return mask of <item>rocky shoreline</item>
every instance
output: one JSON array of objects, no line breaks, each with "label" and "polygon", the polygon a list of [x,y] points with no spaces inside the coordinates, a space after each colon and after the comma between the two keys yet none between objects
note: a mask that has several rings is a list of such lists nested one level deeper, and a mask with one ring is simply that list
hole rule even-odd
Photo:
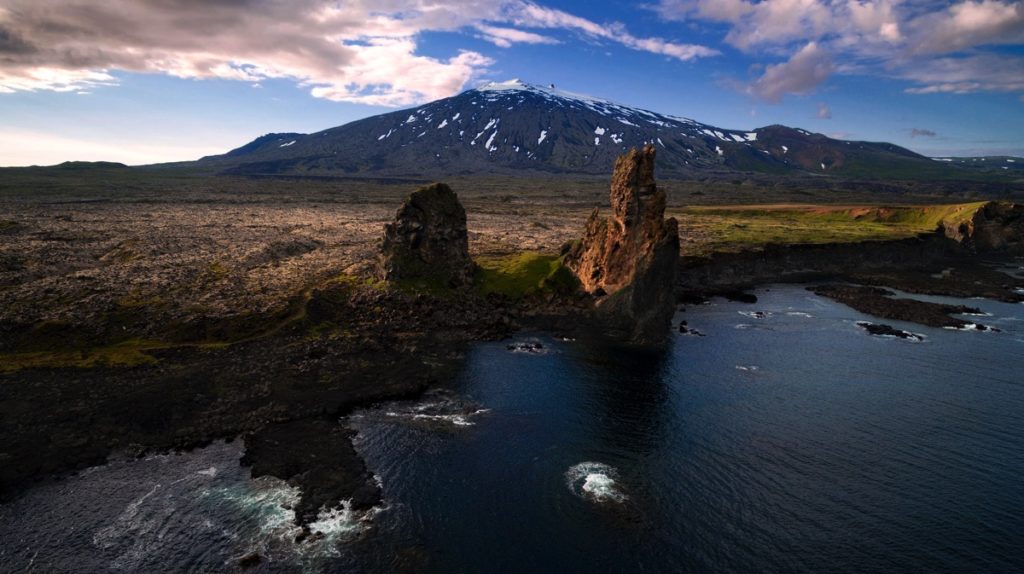
[{"label": "rocky shoreline", "polygon": [[[0,374],[0,502],[36,482],[102,463],[116,451],[134,454],[200,447],[220,438],[243,438],[247,449],[241,462],[251,467],[253,476],[273,475],[302,490],[295,520],[302,526],[314,521],[319,511],[350,499],[353,510],[365,510],[381,502],[382,493],[338,420],[355,409],[382,401],[416,397],[450,379],[473,341],[505,339],[523,328],[583,339],[614,326],[632,344],[661,340],[677,304],[719,295],[750,302],[743,290],[772,282],[828,281],[814,291],[877,317],[961,329],[967,322],[950,316],[973,309],[894,298],[883,286],[914,293],[1024,301],[1024,280],[999,271],[996,265],[1022,266],[1006,246],[1020,246],[1019,237],[988,220],[978,222],[984,241],[968,225],[900,241],[852,244],[770,246],[758,252],[712,254],[709,258],[682,257],[674,267],[679,238],[674,220],[664,220],[664,195],[653,183],[653,150],[623,162],[624,174],[612,188],[613,218],[589,220],[584,241],[565,246],[561,259],[537,260],[545,274],[521,297],[485,291],[473,284],[477,269],[469,256],[466,215],[449,188],[433,186],[417,199],[411,197],[388,226],[375,264],[347,262],[348,273],[315,279],[286,305],[222,323],[203,316],[163,323],[146,314],[147,304],[162,310],[155,298],[120,301],[115,315],[82,308],[83,320],[73,325],[52,321],[0,322],[0,350],[27,361]],[[106,344],[102,356],[60,357],[66,364],[47,364],[33,354],[42,349],[96,341]],[[130,260],[140,256],[128,242],[99,256]],[[565,261],[582,280],[578,290],[559,279]],[[295,241],[277,246],[287,254],[315,252],[316,247]],[[221,281],[222,270],[210,267],[200,279],[211,284]],[[432,202],[449,215],[441,220],[430,214]],[[169,345],[146,342],[156,334],[173,340]],[[260,273],[274,276],[273,264],[259,264]],[[995,210],[990,215],[1020,217],[1016,211]],[[874,329],[881,335],[898,331],[883,325]]]}]

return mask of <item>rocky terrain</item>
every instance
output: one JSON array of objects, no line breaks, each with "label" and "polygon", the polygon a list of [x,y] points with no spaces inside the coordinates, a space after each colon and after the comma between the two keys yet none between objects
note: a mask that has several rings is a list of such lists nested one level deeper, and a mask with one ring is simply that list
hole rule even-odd
[{"label": "rocky terrain", "polygon": [[[543,322],[547,302],[531,303],[467,289],[454,298],[380,282],[376,275],[381,233],[413,185],[376,186],[372,199],[336,183],[275,182],[268,192],[245,181],[217,180],[214,187],[194,189],[173,182],[148,190],[121,184],[114,192],[76,189],[73,184],[8,196],[2,205],[0,301],[0,499],[46,476],[100,463],[115,450],[134,454],[202,445],[216,438],[243,436],[254,475],[274,474],[303,488],[298,520],[309,521],[320,507],[351,497],[356,509],[375,504],[380,495],[344,433],[338,435],[336,419],[361,404],[415,395],[445,380],[469,341],[503,337],[532,320]],[[475,233],[467,237],[462,218],[460,239],[481,254],[507,253],[507,244],[522,244],[538,250],[557,250],[549,235],[560,223],[522,229],[505,214],[482,212],[470,218]],[[320,456],[329,447],[333,457]]]},{"label": "rocky terrain", "polygon": [[610,187],[611,218],[602,218],[596,209],[589,219],[582,239],[571,247],[566,256],[566,264],[578,277],[584,290],[596,298],[596,311],[607,329],[617,333],[619,338],[639,343],[655,343],[665,340],[675,307],[674,285],[679,255],[679,237],[677,220],[664,218],[666,200],[664,192],[658,189],[654,179],[655,147],[647,146],[641,150],[634,149],[617,159]]},{"label": "rocky terrain", "polygon": [[998,251],[1024,254],[1024,205],[1001,202],[990,202],[975,212],[967,221],[943,222],[942,227],[944,234],[973,252],[993,252]]},{"label": "rocky terrain", "polygon": [[[911,322],[934,327],[946,327],[960,329],[975,324],[954,316],[967,314],[976,315],[982,313],[979,309],[962,305],[949,305],[896,297],[891,290],[879,287],[841,284],[827,284],[807,288],[816,294],[841,302],[862,312],[879,318]],[[985,330],[984,325],[978,330]]]},{"label": "rocky terrain", "polygon": [[[113,452],[139,453],[200,445],[221,437],[243,437],[253,473],[278,475],[303,489],[298,519],[307,523],[319,507],[350,497],[358,509],[374,504],[381,495],[336,423],[338,417],[372,401],[415,395],[448,379],[470,341],[505,337],[524,326],[571,334],[590,326],[584,319],[594,297],[607,300],[626,285],[624,315],[654,326],[673,310],[671,290],[658,287],[676,270],[664,264],[678,253],[674,225],[662,219],[666,204],[679,210],[681,196],[653,182],[653,151],[632,154],[615,170],[611,219],[587,218],[607,196],[608,182],[562,180],[515,188],[489,180],[452,180],[464,210],[449,209],[449,191],[434,185],[425,204],[408,197],[424,181],[212,178],[87,168],[0,181],[0,466],[0,496],[10,496],[41,478],[100,463]],[[985,236],[1017,245],[1015,207],[994,208],[950,240],[944,232],[877,244],[778,246],[680,260],[676,294],[716,292],[767,281],[820,275],[918,292],[1024,298],[1024,281],[978,263],[971,252]],[[478,267],[471,286],[445,280],[443,293],[398,276],[382,282],[380,246],[388,253],[430,261],[453,260],[448,277],[466,278],[471,256]],[[570,259],[590,296],[568,290],[558,252],[586,228],[586,236]],[[860,295],[888,307],[888,294],[864,289],[846,298],[853,307]],[[415,236],[428,227],[451,240],[440,247]],[[453,217],[435,220],[415,206],[440,206]],[[701,228],[698,214],[681,220],[682,233]],[[635,258],[614,257],[612,245]],[[637,313],[657,308],[650,322]]]}]

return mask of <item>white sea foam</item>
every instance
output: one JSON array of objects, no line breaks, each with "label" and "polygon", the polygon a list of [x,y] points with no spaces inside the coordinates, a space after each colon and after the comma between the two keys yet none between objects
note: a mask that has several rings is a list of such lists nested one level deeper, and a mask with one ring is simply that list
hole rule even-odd
[{"label": "white sea foam", "polygon": [[307,525],[309,534],[302,542],[296,542],[296,538],[304,531],[296,525],[294,509],[300,501],[301,490],[273,477],[261,477],[252,481],[251,487],[234,486],[203,491],[201,495],[229,502],[245,515],[250,516],[256,529],[248,545],[268,555],[286,556],[290,555],[301,561],[327,556],[337,556],[341,544],[367,527],[367,523],[376,513],[376,508],[364,513],[351,510],[351,500],[343,500],[336,508],[321,508],[315,520]]},{"label": "white sea foam", "polygon": [[960,327],[950,326],[942,327],[947,330],[966,331],[993,333],[999,332],[997,330],[987,326],[973,323],[967,323]]},{"label": "white sea foam", "polygon": [[426,395],[423,400],[415,403],[404,401],[392,402],[380,407],[358,411],[347,417],[352,420],[370,420],[403,422],[423,424],[440,424],[461,427],[474,426],[476,418],[491,411],[486,408],[446,391],[434,391]]},{"label": "white sea foam", "polygon": [[611,502],[622,503],[627,497],[618,487],[616,479],[618,474],[615,468],[603,463],[588,461],[574,465],[566,471],[565,476],[568,488],[577,496],[597,502]]},{"label": "white sea foam", "polygon": [[470,412],[457,414],[440,414],[414,413],[391,411],[386,412],[387,417],[406,418],[414,420],[447,422],[457,426],[472,426],[476,424],[470,418],[475,416],[489,412],[491,410],[481,408]]},{"label": "white sea foam", "polygon": [[325,509],[321,509],[317,516],[317,520],[308,524],[308,526],[311,532],[319,532],[324,534],[328,538],[332,537],[336,538],[340,536],[348,534],[358,530],[361,522],[356,514],[351,509],[351,500],[343,500],[340,508]]},{"label": "white sea foam", "polygon": [[788,316],[792,316],[809,318],[813,318],[813,315],[809,313],[792,311],[793,312],[787,312],[786,315]]}]

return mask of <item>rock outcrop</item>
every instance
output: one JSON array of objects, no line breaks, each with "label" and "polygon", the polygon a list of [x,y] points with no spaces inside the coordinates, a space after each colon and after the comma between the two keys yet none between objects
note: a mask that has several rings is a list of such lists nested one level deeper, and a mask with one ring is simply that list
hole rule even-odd
[{"label": "rock outcrop", "polygon": [[664,219],[665,193],[657,188],[654,178],[655,148],[647,145],[642,151],[634,149],[617,159],[610,189],[611,217],[602,219],[596,209],[588,221],[583,239],[572,247],[566,257],[566,264],[578,277],[584,290],[597,298],[596,313],[608,332],[614,337],[642,344],[655,344],[663,341],[668,334],[675,305],[673,291],[679,258],[679,239],[676,219]]},{"label": "rock outcrop", "polygon": [[972,251],[976,252],[999,251],[1024,252],[1024,205],[998,202],[988,202],[977,210],[967,221],[954,223],[942,222],[940,229],[946,236],[958,242]]},{"label": "rock outcrop", "polygon": [[380,278],[390,281],[411,280],[423,280],[433,285],[449,287],[456,287],[469,284],[472,280],[475,267],[469,255],[466,213],[457,196],[448,186],[442,183],[436,183],[420,189],[411,194],[399,209],[394,222],[386,225],[379,261]]}]

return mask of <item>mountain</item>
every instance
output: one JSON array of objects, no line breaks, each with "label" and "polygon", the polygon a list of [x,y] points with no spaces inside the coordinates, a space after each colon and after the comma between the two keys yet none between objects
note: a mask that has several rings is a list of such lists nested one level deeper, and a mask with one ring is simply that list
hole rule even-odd
[{"label": "mountain", "polygon": [[835,140],[823,135],[777,125],[746,131],[719,128],[688,119],[626,106],[595,98],[513,80],[489,84],[415,108],[374,116],[312,134],[268,134],[223,155],[203,157],[197,164],[226,174],[346,175],[364,174],[404,176],[468,175],[531,171],[554,173],[607,174],[616,157],[630,148],[653,143],[657,148],[659,174],[689,177],[700,173],[723,172],[811,173],[871,177],[932,176],[960,171],[949,163],[935,161],[893,144]]}]

